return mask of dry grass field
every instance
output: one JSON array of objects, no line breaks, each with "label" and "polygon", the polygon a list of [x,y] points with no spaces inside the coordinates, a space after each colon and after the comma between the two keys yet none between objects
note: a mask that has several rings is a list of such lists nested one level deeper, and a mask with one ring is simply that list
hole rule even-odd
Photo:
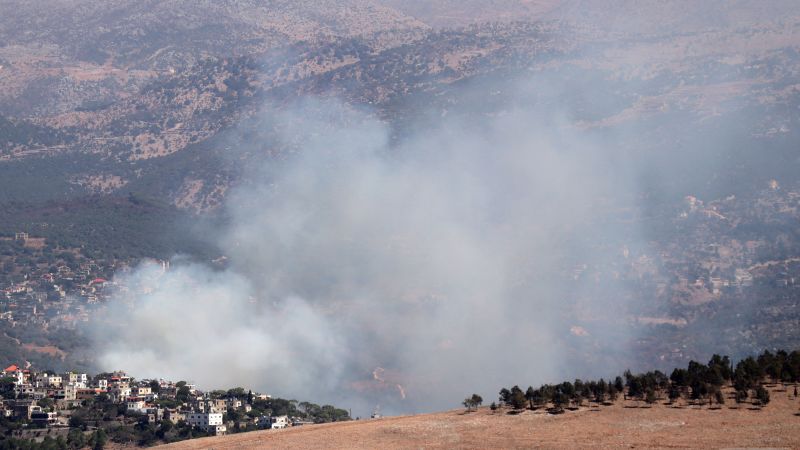
[{"label": "dry grass field", "polygon": [[487,407],[471,413],[457,410],[439,413],[291,428],[285,430],[263,431],[180,442],[164,447],[175,449],[297,448],[308,449],[337,448],[356,449],[531,448],[573,448],[577,447],[610,448],[632,447],[639,448],[800,448],[800,399],[793,397],[793,388],[783,391],[773,387],[770,391],[772,399],[768,406],[760,410],[746,406],[735,408],[731,400],[721,409],[690,406],[679,408],[658,404],[650,408],[639,407],[633,402],[619,402],[611,407],[585,408],[559,415],[549,415],[540,411],[528,411],[515,415],[502,411],[492,412]]}]

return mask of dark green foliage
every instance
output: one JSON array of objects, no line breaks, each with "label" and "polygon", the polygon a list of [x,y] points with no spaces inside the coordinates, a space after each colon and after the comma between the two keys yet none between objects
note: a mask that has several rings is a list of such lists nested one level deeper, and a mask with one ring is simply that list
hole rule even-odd
[{"label": "dark green foliage", "polygon": [[509,404],[512,408],[517,409],[521,409],[525,408],[526,403],[526,399],[525,394],[518,386],[513,386],[510,392]]},{"label": "dark green foliage", "polygon": [[709,389],[709,385],[703,381],[698,379],[693,381],[690,386],[691,390],[691,398],[695,400],[704,399],[708,395],[710,391]]},{"label": "dark green foliage", "polygon": [[318,423],[325,423],[351,420],[349,412],[343,409],[335,407],[331,405],[324,405],[320,406],[316,404],[308,402],[298,402],[294,400],[288,400],[280,398],[270,398],[272,399],[262,400],[255,399],[252,404],[252,411],[247,414],[253,418],[259,415],[268,415],[279,416],[283,415],[300,417]]},{"label": "dark green foliage", "polygon": [[714,395],[716,403],[722,406],[725,402],[725,397],[721,390],[717,390]]},{"label": "dark green foliage", "polygon": [[658,370],[635,375],[627,369],[622,376],[617,376],[612,384],[604,380],[592,381],[577,380],[573,383],[566,381],[556,385],[545,384],[536,389],[530,387],[523,393],[517,385],[510,389],[504,388],[500,389],[500,404],[519,409],[523,408],[526,400],[530,408],[551,403],[558,411],[572,403],[579,406],[586,398],[602,404],[606,398],[614,402],[620,392],[627,392],[627,397],[653,404],[662,396],[666,395],[672,404],[688,393],[691,399],[723,405],[726,401],[721,388],[731,382],[735,390],[737,403],[745,402],[750,396],[749,391],[753,391],[752,398],[764,405],[769,402],[769,393],[762,385],[765,378],[787,382],[800,382],[800,351],[789,352],[781,351],[774,353],[766,351],[756,358],[749,357],[740,361],[733,371],[731,361],[727,356],[713,355],[708,364],[690,361],[686,369],[675,368],[669,377]]},{"label": "dark green foliage", "polygon": [[467,409],[467,412],[477,408],[484,402],[481,396],[477,394],[472,394],[472,396],[466,398],[462,403]]},{"label": "dark green foliage", "polygon": [[723,381],[715,384],[720,385],[725,381],[732,379],[733,373],[731,369],[731,362],[728,356],[722,356],[714,354],[708,364],[708,368],[712,375],[710,376],[717,380]]},{"label": "dark green foliage", "polygon": [[102,428],[93,433],[89,441],[89,445],[91,446],[93,450],[102,450],[105,446],[108,439],[106,432]]},{"label": "dark green foliage", "polygon": [[160,385],[158,381],[156,380],[151,380],[149,384],[152,393],[156,394],[160,393]]},{"label": "dark green foliage", "polygon": [[754,388],[760,381],[763,378],[765,371],[754,358],[748,357],[737,364],[734,373],[734,387],[738,390],[745,390]]},{"label": "dark green foliage", "polygon": [[681,390],[679,386],[677,385],[671,385],[668,392],[668,397],[671,402],[675,401],[681,397]]},{"label": "dark green foliage", "polygon": [[187,386],[185,382],[178,382],[183,384],[179,386],[176,395],[176,400],[180,402],[187,402],[191,393],[191,389]]},{"label": "dark green foliage", "polygon": [[[178,253],[194,255],[208,255],[214,252],[200,239],[199,234],[191,231],[198,219],[160,201],[131,194],[121,197],[93,196],[75,200],[41,203],[0,203],[0,235],[9,235],[22,230],[33,236],[46,238],[49,248],[81,249],[82,256],[97,259],[123,259],[149,257],[166,259]],[[76,256],[61,251],[58,255],[44,256],[52,260],[57,257],[67,258],[67,263]],[[23,252],[21,247],[14,252]]]},{"label": "dark green foliage", "polygon": [[614,382],[614,386],[617,392],[622,392],[624,388],[623,380],[621,376],[617,376]]},{"label": "dark green foliage", "polygon": [[533,388],[533,387],[529,386],[526,391],[525,394],[526,399],[528,400],[530,409],[534,409],[534,401],[536,398],[536,392]]},{"label": "dark green foliage", "polygon": [[748,391],[745,389],[741,390],[736,390],[735,399],[737,403],[741,403],[747,401],[748,397]]},{"label": "dark green foliage", "polygon": [[74,449],[82,449],[86,444],[86,439],[84,434],[82,430],[76,428],[72,428],[69,432],[67,439],[67,444],[69,448]]},{"label": "dark green foliage", "polygon": [[0,379],[0,395],[4,398],[11,398],[13,395],[13,390],[15,385],[16,379],[12,377],[5,377]]},{"label": "dark green foliage", "polygon": [[768,391],[762,386],[759,385],[755,390],[755,395],[756,399],[760,402],[761,405],[766,405],[769,403],[770,399],[770,395]]},{"label": "dark green foliage", "polygon": [[63,142],[67,137],[62,133],[55,129],[36,125],[24,120],[12,121],[1,115],[0,116],[0,154],[4,153],[4,150],[17,145],[23,145],[29,147],[44,147],[56,145]]},{"label": "dark green foliage", "polygon": [[680,368],[675,368],[670,376],[670,380],[672,384],[683,387],[688,386],[689,380],[688,372],[684,369]]},{"label": "dark green foliage", "polygon": [[502,405],[509,405],[511,400],[511,391],[506,388],[502,388],[499,392],[499,400]]},{"label": "dark green foliage", "polygon": [[645,398],[646,403],[651,404],[655,403],[657,399],[657,397],[655,391],[651,388],[646,389]]}]

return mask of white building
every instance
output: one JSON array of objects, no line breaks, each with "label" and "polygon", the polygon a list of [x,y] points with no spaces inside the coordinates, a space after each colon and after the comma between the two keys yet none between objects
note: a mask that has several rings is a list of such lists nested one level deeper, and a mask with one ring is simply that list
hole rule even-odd
[{"label": "white building", "polygon": [[63,375],[62,379],[65,384],[72,384],[78,388],[85,388],[87,384],[88,380],[87,374],[81,373],[68,372]]},{"label": "white building", "polygon": [[130,399],[126,402],[127,404],[127,411],[146,412],[147,409],[145,400],[135,399]]},{"label": "white building", "polygon": [[66,400],[75,400],[77,397],[77,387],[73,384],[67,384],[63,386],[63,388],[58,390],[56,394],[57,397]]},{"label": "white building", "polygon": [[131,388],[124,384],[125,385],[120,385],[113,387],[110,391],[110,395],[113,400],[118,402],[122,402],[127,400],[127,398],[131,396]]},{"label": "white building", "polygon": [[191,412],[187,414],[185,419],[188,424],[194,427],[202,428],[214,434],[225,434],[226,428],[223,424],[223,414],[219,412],[211,412]]},{"label": "white building", "polygon": [[282,416],[277,416],[269,417],[269,422],[266,424],[267,428],[274,429],[282,429],[290,426],[290,421],[287,415]]},{"label": "white building", "polygon": [[58,375],[49,375],[45,377],[46,384],[47,386],[52,387],[61,387],[62,385],[62,377]]}]

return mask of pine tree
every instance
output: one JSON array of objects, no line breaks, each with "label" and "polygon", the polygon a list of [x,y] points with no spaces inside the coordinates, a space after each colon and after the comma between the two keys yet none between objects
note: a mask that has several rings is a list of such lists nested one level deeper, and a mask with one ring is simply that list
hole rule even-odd
[{"label": "pine tree", "polygon": [[768,404],[770,400],[770,395],[768,391],[762,386],[759,385],[756,389],[755,394],[756,397],[762,406],[763,404],[764,406]]},{"label": "pine tree", "polygon": [[526,399],[528,400],[530,409],[533,410],[534,408],[534,398],[536,397],[536,393],[533,388],[533,387],[529,386],[526,391],[525,394]]}]

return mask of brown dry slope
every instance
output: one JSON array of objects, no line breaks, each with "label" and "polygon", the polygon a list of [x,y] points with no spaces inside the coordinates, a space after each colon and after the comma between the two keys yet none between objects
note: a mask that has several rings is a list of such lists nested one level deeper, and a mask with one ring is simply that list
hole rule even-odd
[{"label": "brown dry slope", "polygon": [[685,408],[679,409],[661,405],[650,408],[625,407],[619,404],[596,411],[586,409],[557,416],[528,411],[518,415],[509,415],[504,412],[493,413],[486,408],[467,414],[461,411],[302,427],[277,431],[265,431],[187,441],[165,447],[176,449],[288,448],[382,448],[559,448],[590,447],[597,448],[642,447],[646,448],[663,447],[719,448],[740,447],[800,448],[800,416],[796,415],[800,401],[790,396],[788,392],[771,391],[772,402],[762,410],[722,408],[718,410]]}]

